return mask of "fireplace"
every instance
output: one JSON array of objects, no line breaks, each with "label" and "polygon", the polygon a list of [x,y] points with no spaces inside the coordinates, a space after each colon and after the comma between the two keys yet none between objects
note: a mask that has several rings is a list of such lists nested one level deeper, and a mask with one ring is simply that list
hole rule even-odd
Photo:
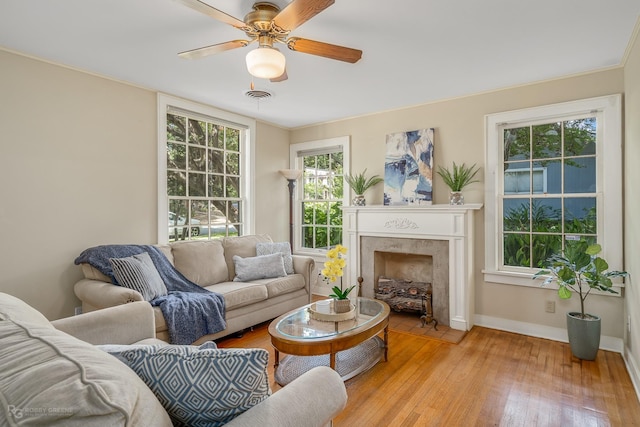
[{"label": "fireplace", "polygon": [[[360,292],[363,297],[374,298],[380,276],[387,277],[399,275],[398,279],[432,283],[433,316],[441,323],[459,330],[469,330],[473,325],[473,258],[471,252],[473,245],[473,213],[483,206],[477,203],[458,206],[442,205],[420,206],[369,206],[344,208],[344,244],[348,246],[347,276],[353,284],[360,275],[363,279]],[[404,267],[395,266],[406,260],[411,261]]]},{"label": "fireplace", "polygon": [[363,288],[361,292],[363,296],[373,298],[379,288],[378,283],[381,277],[405,280],[406,281],[431,283],[432,289],[432,295],[431,302],[434,312],[433,316],[443,325],[450,325],[449,318],[449,242],[445,240],[362,235],[360,239],[360,273],[363,278]]}]

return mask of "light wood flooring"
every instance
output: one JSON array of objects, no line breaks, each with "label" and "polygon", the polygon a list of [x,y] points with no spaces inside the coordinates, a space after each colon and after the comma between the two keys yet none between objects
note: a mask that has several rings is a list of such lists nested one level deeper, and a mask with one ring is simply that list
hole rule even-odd
[{"label": "light wood flooring", "polygon": [[[389,361],[380,362],[370,370],[347,381],[348,404],[346,408],[334,421],[335,427],[370,426],[595,426],[640,426],[640,405],[620,354],[601,350],[594,362],[583,361],[572,357],[568,344],[475,326],[458,344],[393,330],[389,334]],[[270,373],[272,391],[276,392],[281,387],[273,381],[273,354],[266,322],[239,338],[229,338],[218,341],[219,347],[258,347],[270,350]]]}]

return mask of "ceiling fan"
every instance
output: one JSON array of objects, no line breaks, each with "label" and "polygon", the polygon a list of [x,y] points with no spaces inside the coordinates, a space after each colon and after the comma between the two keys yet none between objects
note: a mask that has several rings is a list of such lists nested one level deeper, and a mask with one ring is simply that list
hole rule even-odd
[{"label": "ceiling fan", "polygon": [[256,2],[253,6],[253,10],[244,17],[244,21],[237,19],[199,0],[177,0],[182,4],[234,27],[244,32],[250,40],[234,40],[182,52],[178,54],[181,58],[195,59],[237,48],[244,47],[254,42],[258,42],[258,48],[251,51],[247,54],[246,60],[249,73],[256,77],[270,79],[274,82],[286,80],[285,57],[278,49],[274,47],[274,43],[283,43],[291,50],[351,63],[357,62],[362,57],[362,51],[355,49],[297,37],[289,37],[289,33],[307,21],[333,4],[335,0],[294,0],[281,10],[277,5],[267,2]]}]

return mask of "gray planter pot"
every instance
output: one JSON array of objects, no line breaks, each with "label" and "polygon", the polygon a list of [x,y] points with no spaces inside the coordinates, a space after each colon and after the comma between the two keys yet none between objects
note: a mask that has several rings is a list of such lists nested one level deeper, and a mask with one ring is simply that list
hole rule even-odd
[{"label": "gray planter pot", "polygon": [[567,315],[567,324],[568,338],[571,350],[574,356],[583,360],[595,360],[599,348],[601,332],[601,318],[594,315],[586,314],[587,318],[581,320],[579,312],[569,312]]}]

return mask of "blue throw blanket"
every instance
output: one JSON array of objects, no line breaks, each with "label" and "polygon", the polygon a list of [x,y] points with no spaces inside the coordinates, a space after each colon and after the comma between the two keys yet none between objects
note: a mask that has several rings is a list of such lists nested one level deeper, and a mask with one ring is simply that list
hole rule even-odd
[{"label": "blue throw blanket", "polygon": [[159,306],[164,316],[168,328],[171,344],[190,344],[204,335],[216,333],[226,328],[225,317],[225,303],[222,295],[209,291],[190,281],[174,268],[166,257],[157,247],[149,245],[103,245],[84,250],[75,260],[75,264],[88,263],[110,278],[113,284],[119,285],[115,277],[108,258],[124,258],[144,252],[148,252],[168,291],[168,295],[153,299],[150,303],[154,306]]}]

